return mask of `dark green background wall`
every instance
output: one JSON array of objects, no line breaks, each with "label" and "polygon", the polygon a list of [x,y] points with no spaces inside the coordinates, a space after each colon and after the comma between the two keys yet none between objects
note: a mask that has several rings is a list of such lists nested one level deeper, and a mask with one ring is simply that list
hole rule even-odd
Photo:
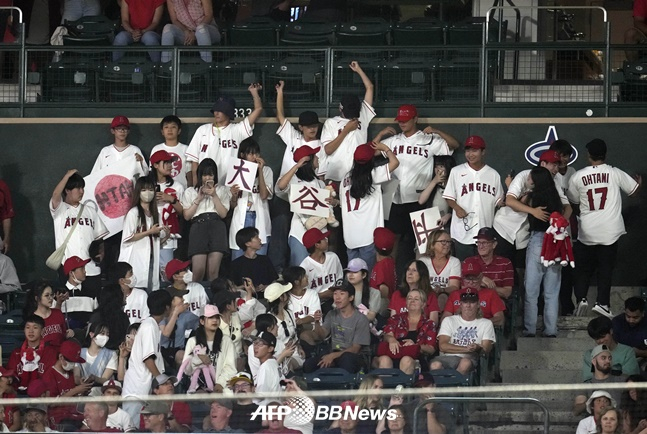
[{"label": "dark green background wall", "polygon": [[[79,120],[75,123],[46,123],[25,119],[15,120],[0,120],[2,142],[0,156],[0,177],[6,181],[12,192],[17,216],[14,220],[12,249],[10,255],[16,264],[21,280],[26,281],[38,277],[54,278],[54,273],[45,266],[45,259],[54,249],[53,227],[47,203],[55,185],[69,168],[77,168],[83,176],[88,174],[101,148],[112,143],[108,120],[100,124],[98,119]],[[609,146],[608,163],[631,173],[646,173],[647,149],[644,142],[647,135],[647,127],[635,121],[606,123],[607,119],[599,119],[593,124],[589,120],[571,121],[560,119],[559,123],[536,120],[451,119],[433,126],[452,134],[462,143],[468,135],[476,134],[484,137],[488,145],[487,160],[503,177],[512,169],[519,171],[529,167],[524,157],[524,151],[528,146],[545,138],[549,125],[556,125],[559,138],[567,139],[578,149],[580,156],[573,166],[578,169],[586,165],[584,144],[596,137],[604,139]],[[639,198],[625,199],[623,210],[628,233],[620,240],[620,254],[614,280],[616,285],[637,285],[647,277],[647,262],[643,253],[647,239],[645,194],[643,189]],[[277,172],[284,149],[283,143],[275,134],[278,125],[269,119],[263,119],[256,126],[254,136],[261,145],[262,152],[271,167]],[[139,146],[148,157],[152,147],[161,141],[158,122],[152,118],[138,121],[134,120],[129,141]],[[182,127],[181,140],[187,144],[197,127],[209,119],[194,119]],[[369,128],[370,138],[380,129],[392,124],[389,118],[375,119]],[[462,148],[456,155],[459,162],[464,162]],[[46,122],[56,121],[48,118]]]}]

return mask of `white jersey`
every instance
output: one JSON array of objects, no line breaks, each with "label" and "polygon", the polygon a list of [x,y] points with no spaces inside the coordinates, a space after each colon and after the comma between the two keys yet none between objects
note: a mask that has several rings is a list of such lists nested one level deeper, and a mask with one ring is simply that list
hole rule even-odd
[{"label": "white jersey", "polygon": [[449,147],[446,141],[438,134],[426,134],[419,130],[409,137],[401,133],[381,141],[388,146],[397,157],[400,164],[393,173],[394,178],[398,178],[399,182],[392,203],[399,204],[418,202],[419,193],[427,187],[434,175],[434,155],[451,155],[453,152]]},{"label": "white jersey", "polygon": [[[450,336],[449,344],[465,347],[474,343],[481,345],[484,340],[488,340],[495,343],[496,339],[493,325],[490,319],[478,318],[472,321],[465,321],[460,314],[458,315],[453,315],[444,319],[441,324],[438,336]],[[475,357],[474,353],[457,354],[451,353],[453,355],[461,357],[465,357],[473,359]],[[441,355],[448,354],[441,352]]]},{"label": "white jersey", "polygon": [[[205,195],[201,201],[199,202],[195,213],[193,217],[194,218],[204,213],[217,213],[216,208],[211,197]],[[219,184],[215,185],[215,191],[222,204],[225,209],[229,210],[230,206],[231,193],[229,188]],[[198,198],[198,192],[195,187],[188,187],[185,191],[181,199],[181,203],[184,209],[187,209],[191,207],[193,202]]]},{"label": "white jersey", "polygon": [[[319,172],[325,174],[325,178],[336,181],[340,181],[345,174],[351,170],[354,158],[354,153],[357,147],[368,142],[368,129],[370,122],[375,116],[375,112],[372,106],[363,101],[360,111],[358,128],[347,135],[341,144],[332,155],[327,155],[323,152],[322,157],[319,162],[320,165]],[[321,137],[322,148],[336,138],[350,120],[340,116],[336,116],[326,120],[323,126]]]},{"label": "white jersey", "polygon": [[557,173],[556,178],[560,180],[562,189],[565,195],[568,190],[569,184],[572,177],[576,172],[576,171],[572,166],[568,166],[565,174],[563,175],[559,173]]},{"label": "white jersey", "polygon": [[109,414],[106,423],[107,427],[119,429],[124,432],[129,432],[137,430],[129,414],[122,409],[118,407],[115,413]]},{"label": "white jersey", "polygon": [[503,190],[499,174],[487,164],[478,171],[471,168],[467,162],[452,169],[443,196],[444,198],[453,200],[469,214],[464,218],[458,218],[453,211],[450,229],[451,236],[457,241],[465,245],[475,244],[474,236],[478,233],[479,229],[485,227],[492,227],[497,204],[503,199],[502,194]]},{"label": "white jersey", "polygon": [[[518,212],[507,206],[500,209],[496,214],[494,219],[493,228],[506,240],[512,244],[515,244],[517,249],[526,247],[529,237],[529,232],[528,213]],[[512,181],[508,189],[506,196],[510,196],[519,200],[531,191],[530,177],[531,169],[527,169],[517,174]],[[565,194],[565,190],[563,187],[563,177],[558,173],[554,178],[555,186],[563,205],[568,205],[569,201]]]},{"label": "white jersey", "polygon": [[286,145],[279,174],[279,178],[289,171],[295,164],[293,155],[296,150],[305,145],[314,148],[320,147],[321,149],[317,154],[321,161],[324,151],[320,140],[305,141],[302,133],[293,127],[294,126],[286,119],[276,132]]},{"label": "white jersey", "polygon": [[175,182],[181,184],[184,189],[187,187],[187,174],[190,170],[190,164],[186,160],[186,152],[188,148],[188,145],[179,143],[175,146],[168,146],[164,142],[153,147],[150,153],[151,156],[157,152],[163,150],[169,153],[173,158],[171,176]]},{"label": "white jersey", "polygon": [[145,176],[149,174],[149,169],[143,157],[143,153],[137,146],[128,144],[125,148],[118,148],[113,144],[102,148],[99,154],[92,169],[91,173],[94,173],[103,169],[123,159],[132,158],[134,159],[136,154],[142,156],[142,161],[136,166],[139,172],[138,176]]},{"label": "white jersey", "polygon": [[150,316],[142,321],[134,340],[131,351],[128,367],[126,371],[123,384],[122,397],[149,395],[153,377],[149,369],[145,366],[144,361],[154,355],[154,362],[160,373],[164,372],[164,362],[160,347],[161,331],[159,325],[155,319]]},{"label": "white jersey", "polygon": [[204,287],[200,283],[192,282],[187,285],[188,294],[184,295],[183,299],[185,303],[189,304],[188,311],[189,311],[199,318],[204,314],[204,307],[209,304],[209,300]]},{"label": "white jersey", "polygon": [[217,127],[211,123],[202,125],[198,128],[191,141],[186,152],[186,161],[199,163],[206,158],[210,158],[214,160],[218,169],[218,184],[224,184],[225,182],[227,168],[230,158],[236,158],[240,144],[243,140],[252,136],[253,130],[253,126],[249,124],[247,116],[243,121],[236,123],[230,123],[224,127]]},{"label": "white jersey", "polygon": [[318,293],[324,292],[335,285],[336,281],[344,278],[343,268],[337,255],[333,252],[325,252],[324,264],[317,262],[309,256],[304,259],[300,266],[305,269],[308,277],[309,285],[308,289],[314,290]]},{"label": "white jersey", "polygon": [[[146,236],[136,241],[131,241],[135,234],[145,231],[139,221],[139,211],[137,207],[134,207],[129,210],[124,219],[122,241],[118,261],[129,263],[133,268],[133,275],[135,275],[138,283],[141,287],[148,287],[149,277],[149,272],[152,272],[151,279],[151,286],[148,290],[157,290],[159,287],[159,261],[160,239],[158,236]],[[146,216],[146,230],[150,229],[156,223],[151,216]]]},{"label": "white jersey", "polygon": [[273,172],[270,167],[264,165],[262,173],[266,186],[269,191],[269,195],[266,200],[262,200],[259,193],[259,180],[257,176],[252,187],[252,192],[240,191],[236,206],[233,211],[229,234],[229,248],[235,250],[239,249],[235,240],[237,231],[245,227],[245,220],[247,211],[251,211],[256,212],[256,220],[254,225],[259,232],[259,236],[263,244],[267,243],[267,237],[271,235],[271,221],[269,205],[269,201],[273,196],[274,187]]},{"label": "white jersey", "polygon": [[[157,201],[158,212],[162,226],[169,226],[171,234],[180,234],[180,219],[184,219],[182,215],[179,215],[171,203],[161,201]],[[158,183],[161,192],[168,194],[174,197],[180,202],[186,188],[181,184],[174,181],[170,187],[167,183]],[[160,248],[173,250],[177,248],[177,238],[172,236]]]},{"label": "white jersey", "polygon": [[[310,186],[318,188],[324,188],[325,186],[324,182],[318,179],[314,179],[313,181],[304,181],[300,179],[295,175],[291,178],[290,182],[285,190],[276,189],[276,195],[284,200],[289,201],[289,193],[290,189],[293,184]],[[305,222],[310,216],[293,213],[289,235],[295,238],[301,243],[303,236],[307,230],[305,226]]]},{"label": "white jersey", "polygon": [[442,269],[436,269],[433,265],[431,258],[427,256],[423,256],[418,259],[425,264],[429,270],[430,282],[432,286],[437,285],[446,288],[448,285],[450,279],[461,279],[461,262],[457,257],[450,256],[448,261]]},{"label": "white jersey", "polygon": [[616,242],[626,232],[621,212],[622,208],[621,191],[629,195],[633,194],[639,187],[638,182],[625,172],[606,164],[588,166],[576,172],[571,179],[567,193],[570,200],[580,207],[578,240],[586,245],[610,245]]},{"label": "white jersey", "polygon": [[367,246],[373,243],[373,233],[376,228],[384,226],[384,218],[382,192],[381,183],[387,182],[391,178],[388,165],[384,165],[374,168],[372,173],[374,188],[373,192],[360,199],[353,198],[350,193],[351,183],[350,173],[347,173],[340,185],[340,191],[341,211],[343,226],[344,241],[348,249],[353,249]]},{"label": "white jersey", "polygon": [[296,296],[289,292],[290,297],[288,304],[288,311],[294,315],[295,320],[309,316],[313,316],[315,312],[321,310],[321,306],[318,292],[314,290],[306,289],[304,294],[301,296]]},{"label": "white jersey", "polygon": [[[260,365],[258,371],[255,384],[255,392],[261,392],[276,393],[281,391],[280,382],[283,378],[280,368],[276,359],[272,357]],[[258,399],[254,402],[258,404],[267,404],[275,399],[266,398],[264,399]]]},{"label": "white jersey", "polygon": [[[248,357],[248,363],[252,376],[254,383],[256,383],[260,366],[261,366],[260,360],[254,355],[253,345],[249,345],[247,353]],[[277,356],[281,354],[285,350],[285,345],[282,341],[277,339],[277,343],[274,351],[274,355]]]},{"label": "white jersey", "polygon": [[131,324],[137,323],[141,323],[143,319],[149,318],[150,314],[147,304],[147,299],[148,295],[145,290],[137,288],[133,288],[130,294],[126,298],[126,303],[124,306],[124,311],[127,315]]},{"label": "white jersey", "polygon": [[[109,233],[99,216],[93,203],[88,203],[84,208],[76,228],[66,245],[65,254],[61,264],[63,264],[68,257],[77,256],[84,260],[89,258],[89,247],[93,240],[102,238]],[[75,207],[61,200],[60,204],[55,210],[50,199],[49,206],[49,210],[54,222],[55,244],[56,248],[61,246],[75,222],[79,212],[79,205]],[[87,276],[96,276],[100,274],[100,268],[91,260],[85,267]]]}]

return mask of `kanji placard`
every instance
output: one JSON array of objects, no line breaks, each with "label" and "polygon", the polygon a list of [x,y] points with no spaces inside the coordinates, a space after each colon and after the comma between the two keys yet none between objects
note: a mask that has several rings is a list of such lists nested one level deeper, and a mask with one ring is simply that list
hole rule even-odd
[{"label": "kanji placard", "polygon": [[228,186],[238,185],[241,191],[252,192],[258,168],[258,164],[244,160],[233,158],[229,160],[225,185]]},{"label": "kanji placard", "polygon": [[434,207],[410,213],[410,217],[417,245],[420,253],[423,254],[426,252],[427,244],[430,234],[439,227],[438,221],[441,219],[440,213],[438,207]]},{"label": "kanji placard", "polygon": [[290,188],[289,198],[291,211],[295,213],[323,217],[328,217],[330,210],[326,199],[330,197],[330,191],[326,189],[306,185],[292,184]]}]

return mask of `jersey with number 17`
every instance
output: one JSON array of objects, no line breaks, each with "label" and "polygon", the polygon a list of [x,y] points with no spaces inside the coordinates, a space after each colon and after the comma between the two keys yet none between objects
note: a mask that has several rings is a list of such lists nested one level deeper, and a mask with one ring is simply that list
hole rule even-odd
[{"label": "jersey with number 17", "polygon": [[639,186],[638,182],[625,172],[606,164],[588,166],[576,172],[571,178],[567,194],[570,201],[580,206],[578,241],[588,245],[610,245],[616,242],[620,236],[626,233],[621,211],[622,209],[621,190],[630,195],[634,193]]}]

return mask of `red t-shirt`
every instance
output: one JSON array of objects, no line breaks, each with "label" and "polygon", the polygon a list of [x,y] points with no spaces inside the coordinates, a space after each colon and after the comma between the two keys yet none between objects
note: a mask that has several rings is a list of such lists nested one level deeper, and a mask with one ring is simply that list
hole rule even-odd
[{"label": "red t-shirt", "polygon": [[[4,422],[7,427],[11,427],[14,422],[14,412],[19,410],[16,406],[12,405],[8,405],[4,404],[5,411],[5,415]],[[12,393],[2,393],[2,399],[11,399],[16,398],[16,394]]]},{"label": "red t-shirt", "polygon": [[[494,289],[486,288],[481,288],[478,292],[480,307],[483,314],[483,318],[490,319],[497,313],[500,312],[505,311],[505,304]],[[444,312],[455,314],[460,308],[460,295],[468,291],[464,288],[457,291],[451,292],[446,303]]]},{"label": "red t-shirt", "polygon": [[497,287],[512,287],[514,284],[514,270],[511,261],[505,257],[494,255],[490,264],[486,264],[479,255],[469,259],[477,259],[483,269],[483,276],[490,278],[494,282]]},{"label": "red t-shirt", "polygon": [[6,367],[14,371],[16,380],[13,384],[14,388],[19,388],[25,390],[29,386],[30,381],[41,378],[46,370],[55,364],[58,356],[58,352],[50,346],[43,345],[35,349],[35,355],[39,358],[36,369],[32,371],[26,371],[22,368],[24,363],[23,356],[23,352],[26,352],[26,342],[21,347],[14,349],[10,357]]},{"label": "red t-shirt", "polygon": [[138,29],[142,30],[148,27],[152,23],[155,12],[158,6],[165,4],[165,0],[123,0],[128,4],[129,20],[130,26],[134,29]]},{"label": "red t-shirt", "polygon": [[[0,221],[10,218],[13,218],[15,215],[11,195],[9,189],[7,185],[4,181],[0,180]],[[4,37],[4,35],[0,35],[0,38]],[[0,6],[2,6],[1,2]]]},{"label": "red t-shirt", "polygon": [[45,319],[45,328],[43,329],[42,338],[47,344],[57,349],[65,339],[65,336],[67,329],[65,318],[60,309],[51,309],[51,313],[49,317]]},{"label": "red t-shirt", "polygon": [[371,273],[369,287],[379,289],[382,284],[386,285],[389,290],[389,297],[391,297],[396,287],[396,272],[394,259],[390,257],[387,257],[376,263]]},{"label": "red t-shirt", "polygon": [[[76,387],[73,372],[67,373],[67,377],[62,374],[52,366],[44,373],[42,378],[47,387],[50,392],[50,397],[59,397]],[[50,405],[48,408],[48,415],[51,425],[58,425],[63,419],[83,420],[83,414],[78,411],[76,405]]]},{"label": "red t-shirt", "polygon": [[[403,297],[400,292],[401,291],[395,290],[391,298],[388,309],[394,310],[396,314],[404,313],[408,311],[406,307],[406,296]],[[427,316],[432,312],[440,312],[440,310],[436,294],[432,290],[428,296],[426,305],[424,311]]]}]

